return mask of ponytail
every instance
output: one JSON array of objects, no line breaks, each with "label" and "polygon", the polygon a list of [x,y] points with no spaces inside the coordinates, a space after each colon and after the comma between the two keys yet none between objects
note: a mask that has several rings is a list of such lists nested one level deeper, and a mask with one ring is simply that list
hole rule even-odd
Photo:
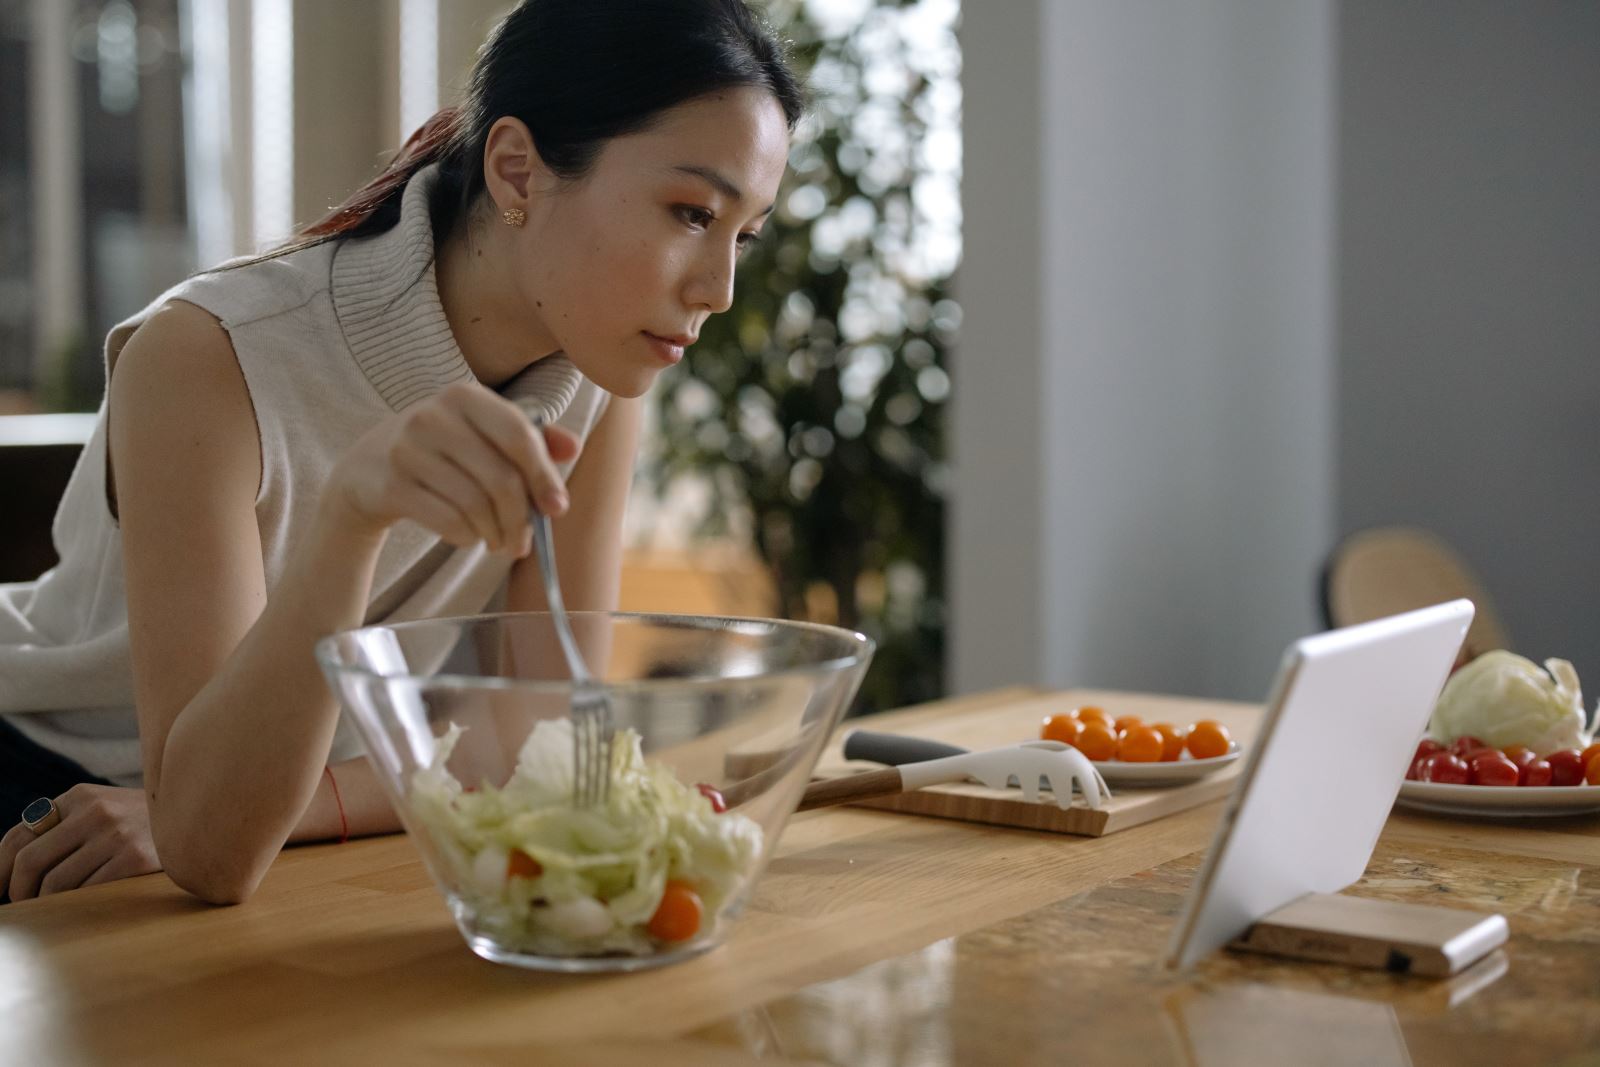
[{"label": "ponytail", "polygon": [[460,108],[446,107],[436,113],[412,134],[381,173],[343,203],[296,235],[296,246],[302,242],[319,243],[324,240],[346,237],[357,237],[389,229],[398,219],[403,192],[411,177],[428,165],[453,153],[461,128]]}]

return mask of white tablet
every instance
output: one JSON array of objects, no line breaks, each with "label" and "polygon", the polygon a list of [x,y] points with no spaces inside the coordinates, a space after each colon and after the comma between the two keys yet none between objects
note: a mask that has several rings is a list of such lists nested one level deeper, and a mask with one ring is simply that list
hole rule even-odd
[{"label": "white tablet", "polygon": [[1298,640],[1287,650],[1259,730],[1168,949],[1167,965],[1184,968],[1247,931],[1251,924],[1308,893],[1336,893],[1361,878],[1475,610],[1470,600],[1455,601]]}]

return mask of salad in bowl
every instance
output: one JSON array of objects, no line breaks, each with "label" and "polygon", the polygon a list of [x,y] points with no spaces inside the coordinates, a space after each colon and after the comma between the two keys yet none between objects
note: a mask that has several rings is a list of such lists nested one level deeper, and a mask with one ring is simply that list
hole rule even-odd
[{"label": "salad in bowl", "polygon": [[573,684],[548,614],[518,613],[373,626],[332,635],[317,645],[318,659],[470,948],[485,959],[529,968],[568,971],[636,970],[689,958],[720,943],[748,900],[825,744],[860,684],[874,647],[868,637],[833,627],[775,620],[573,612],[571,618],[614,722],[606,796],[587,806],[574,801]]},{"label": "salad in bowl", "polygon": [[650,956],[666,947],[714,936],[715,919],[753,876],[763,851],[764,833],[758,822],[737,811],[726,811],[716,789],[685,786],[668,767],[646,763],[637,731],[624,729],[613,739],[609,796],[591,808],[572,804],[573,744],[571,719],[538,722],[522,748],[515,770],[503,786],[464,787],[445,766],[463,731],[454,723],[438,744],[432,764],[413,773],[410,800],[414,815],[451,868],[460,904],[484,936],[539,956],[608,955]]}]

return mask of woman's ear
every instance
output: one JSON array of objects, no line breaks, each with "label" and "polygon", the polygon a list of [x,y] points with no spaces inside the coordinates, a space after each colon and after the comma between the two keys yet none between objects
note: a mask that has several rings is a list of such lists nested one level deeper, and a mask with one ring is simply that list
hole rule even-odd
[{"label": "woman's ear", "polygon": [[515,208],[526,210],[538,193],[554,184],[555,176],[543,163],[528,127],[516,117],[502,116],[492,125],[485,143],[483,166],[487,193],[500,211]]}]

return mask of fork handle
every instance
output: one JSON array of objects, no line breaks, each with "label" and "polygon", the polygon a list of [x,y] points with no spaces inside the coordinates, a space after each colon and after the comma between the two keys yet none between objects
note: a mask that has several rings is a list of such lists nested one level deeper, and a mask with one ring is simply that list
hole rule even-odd
[{"label": "fork handle", "polygon": [[904,784],[899,768],[891,768],[814,782],[807,787],[797,811],[806,811],[881,796],[897,794],[904,791]]}]

